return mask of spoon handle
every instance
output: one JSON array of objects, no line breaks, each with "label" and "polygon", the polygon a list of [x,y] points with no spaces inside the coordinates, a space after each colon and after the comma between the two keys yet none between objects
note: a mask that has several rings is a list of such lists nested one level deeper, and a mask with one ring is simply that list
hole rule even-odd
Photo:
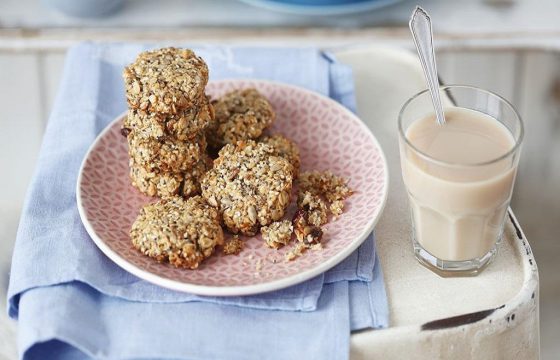
[{"label": "spoon handle", "polygon": [[410,19],[409,26],[426,78],[435,111],[438,124],[443,126],[445,119],[439,89],[439,80],[438,80],[433,41],[432,25],[430,17],[425,10],[417,6]]}]

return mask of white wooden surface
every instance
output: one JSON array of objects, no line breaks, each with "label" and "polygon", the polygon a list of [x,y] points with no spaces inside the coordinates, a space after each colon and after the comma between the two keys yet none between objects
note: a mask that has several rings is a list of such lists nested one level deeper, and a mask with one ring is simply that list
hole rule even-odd
[{"label": "white wooden surface", "polygon": [[0,24],[6,28],[25,28],[32,29],[84,27],[102,28],[191,27],[302,27],[330,27],[353,28],[367,26],[401,26],[407,23],[409,15],[416,4],[420,4],[428,10],[436,21],[434,26],[436,31],[454,34],[480,35],[537,32],[543,34],[560,31],[557,15],[560,11],[560,2],[553,0],[541,0],[537,2],[529,0],[478,0],[456,1],[426,0],[410,0],[372,12],[363,12],[358,14],[322,17],[286,14],[269,11],[232,0],[166,0],[162,1],[144,0],[127,1],[121,11],[102,19],[82,19],[69,17],[41,5],[41,1],[31,0],[3,0],[0,4]]},{"label": "white wooden surface", "polygon": [[[560,279],[559,274],[560,243],[556,240],[560,227],[560,163],[558,159],[560,152],[560,110],[557,80],[560,76],[560,58],[555,52],[535,51],[516,49],[505,52],[483,50],[477,47],[475,51],[467,51],[463,48],[459,51],[443,46],[438,54],[438,61],[444,81],[448,83],[466,83],[491,89],[509,98],[519,109],[527,125],[527,135],[514,199],[513,206],[533,246],[541,273],[541,310],[543,314],[541,321],[542,359],[555,359],[560,352],[560,346],[557,335],[560,331]],[[52,52],[30,50],[14,51],[5,48],[0,53],[0,73],[2,97],[0,97],[0,166],[4,169],[10,169],[10,175],[1,178],[0,219],[0,287],[5,288],[7,263],[9,259],[22,200],[40,145],[40,136],[56,91],[63,60],[63,52],[59,50]],[[14,326],[0,326],[0,358],[12,359],[15,355],[15,344],[13,340]],[[6,322],[5,315],[0,313],[0,323]],[[4,301],[4,296],[0,296],[0,306]]]}]

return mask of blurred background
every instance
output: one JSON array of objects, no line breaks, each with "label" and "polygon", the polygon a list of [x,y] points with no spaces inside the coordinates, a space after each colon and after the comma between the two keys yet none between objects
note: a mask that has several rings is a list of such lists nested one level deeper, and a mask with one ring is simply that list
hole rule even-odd
[{"label": "blurred background", "polygon": [[[557,237],[560,232],[560,0],[469,0],[459,1],[415,0],[160,0],[1,0],[0,6],[0,161],[0,304],[4,309],[10,258],[25,192],[34,168],[43,133],[61,76],[66,49],[83,40],[103,41],[147,41],[164,44],[176,42],[302,46],[309,45],[331,48],[373,45],[413,49],[407,26],[408,18],[415,4],[425,7],[432,15],[436,37],[437,60],[442,79],[445,83],[475,85],[494,91],[508,99],[517,107],[526,123],[526,137],[512,206],[530,242],[536,257],[540,275],[541,346],[543,359],[557,359],[560,353],[560,244]],[[0,311],[0,360],[15,358],[15,326]]]}]

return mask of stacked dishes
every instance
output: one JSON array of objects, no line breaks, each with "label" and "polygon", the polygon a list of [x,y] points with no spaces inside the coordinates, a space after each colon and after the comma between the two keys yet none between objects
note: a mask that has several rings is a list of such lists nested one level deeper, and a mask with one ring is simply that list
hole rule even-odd
[{"label": "stacked dishes", "polygon": [[175,195],[190,196],[200,192],[200,178],[213,164],[206,151],[205,129],[214,118],[213,109],[204,91],[208,81],[208,69],[206,63],[192,51],[187,49],[164,48],[141,53],[134,63],[126,67],[123,74],[129,110],[123,126],[122,133],[128,140],[130,161],[130,174],[133,185],[145,194],[150,196],[169,197]]}]

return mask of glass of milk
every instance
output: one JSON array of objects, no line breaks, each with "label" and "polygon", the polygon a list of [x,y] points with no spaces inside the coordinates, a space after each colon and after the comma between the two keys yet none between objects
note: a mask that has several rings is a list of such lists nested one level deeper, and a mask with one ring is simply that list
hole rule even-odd
[{"label": "glass of milk", "polygon": [[398,122],[401,163],[403,179],[408,193],[412,217],[413,231],[413,244],[415,255],[421,263],[442,276],[477,275],[496,254],[496,246],[501,238],[514,183],[524,131],[521,118],[512,105],[505,99],[488,91],[468,86],[445,86],[440,88],[446,120],[444,126],[437,123],[428,90],[420,92],[406,102],[400,112]]}]

